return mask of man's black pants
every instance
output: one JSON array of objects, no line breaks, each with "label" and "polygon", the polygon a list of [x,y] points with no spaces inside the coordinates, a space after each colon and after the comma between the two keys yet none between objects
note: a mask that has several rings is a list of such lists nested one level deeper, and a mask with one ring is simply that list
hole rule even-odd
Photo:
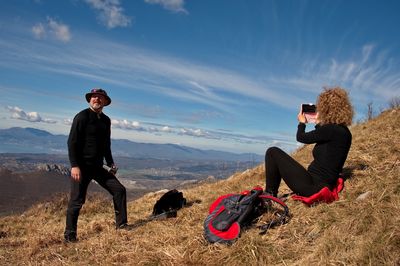
[{"label": "man's black pants", "polygon": [[82,176],[80,183],[71,179],[71,189],[70,198],[66,215],[66,222],[65,235],[76,235],[77,229],[77,223],[80,210],[85,202],[87,190],[90,183],[93,179],[101,186],[107,190],[113,197],[114,208],[115,212],[116,226],[118,227],[123,224],[127,223],[126,189],[118,180],[114,175],[108,172],[100,166],[86,166],[80,168]]}]

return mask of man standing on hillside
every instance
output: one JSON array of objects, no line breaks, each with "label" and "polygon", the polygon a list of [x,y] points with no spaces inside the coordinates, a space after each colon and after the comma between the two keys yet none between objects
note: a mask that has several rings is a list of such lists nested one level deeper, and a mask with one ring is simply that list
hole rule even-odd
[{"label": "man standing on hillside", "polygon": [[[68,140],[68,150],[71,167],[71,192],[66,215],[66,226],[64,236],[66,242],[73,242],[77,241],[77,223],[80,210],[85,202],[88,186],[93,179],[113,196],[116,224],[117,229],[127,227],[126,188],[116,179],[115,174],[117,169],[114,163],[111,151],[111,121],[109,117],[102,112],[104,106],[108,106],[112,101],[104,89],[96,88],[86,94],[86,99],[89,104],[89,108],[83,110],[75,116],[72,124]],[[108,171],[103,168],[104,160],[111,170]]]}]

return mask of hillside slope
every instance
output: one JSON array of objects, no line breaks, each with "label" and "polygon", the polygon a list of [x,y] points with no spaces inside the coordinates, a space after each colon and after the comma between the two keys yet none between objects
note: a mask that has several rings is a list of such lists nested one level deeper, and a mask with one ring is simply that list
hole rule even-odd
[{"label": "hillside slope", "polygon": [[[118,231],[114,229],[112,204],[110,198],[90,197],[82,210],[79,222],[78,243],[72,244],[63,244],[62,237],[67,197],[59,197],[45,204],[38,205],[21,215],[2,218],[0,222],[0,264],[7,265],[46,264],[52,265],[212,265],[400,265],[400,181],[400,109],[386,111],[373,120],[352,127],[353,141],[345,171],[348,178],[345,184],[345,189],[340,195],[340,200],[328,205],[322,204],[310,208],[289,198],[287,202],[292,214],[292,218],[289,223],[271,230],[265,235],[261,236],[256,228],[246,230],[238,241],[230,246],[208,244],[203,237],[203,222],[212,201],[219,195],[231,192],[239,192],[257,185],[264,185],[264,166],[262,165],[214,183],[206,183],[182,191],[191,205],[179,211],[177,218],[150,222],[131,231]],[[152,193],[128,204],[129,218],[132,223],[148,216],[160,194]],[[309,163],[311,146],[303,146],[293,156],[305,165]],[[362,200],[356,199],[366,191],[368,196]],[[285,193],[289,191],[283,187],[280,192]]]}]

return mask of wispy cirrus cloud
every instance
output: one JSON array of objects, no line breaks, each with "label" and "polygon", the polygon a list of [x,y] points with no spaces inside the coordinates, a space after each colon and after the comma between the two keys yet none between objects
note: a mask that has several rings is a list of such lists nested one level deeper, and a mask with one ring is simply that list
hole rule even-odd
[{"label": "wispy cirrus cloud", "polygon": [[60,47],[48,46],[44,43],[33,43],[28,40],[24,41],[19,40],[18,46],[6,41],[0,41],[0,48],[4,51],[0,65],[22,69],[27,68],[32,68],[91,80],[116,85],[135,92],[139,90],[156,95],[162,95],[182,102],[202,104],[223,112],[234,113],[238,107],[251,106],[254,102],[272,104],[289,109],[296,108],[302,100],[316,97],[322,86],[340,85],[350,90],[352,97],[363,103],[368,103],[373,96],[374,101],[387,101],[391,96],[399,95],[400,79],[397,70],[399,63],[391,59],[389,53],[377,50],[374,46],[368,44],[360,48],[351,59],[330,58],[317,62],[313,59],[303,61],[295,66],[288,67],[284,76],[272,68],[266,76],[267,69],[260,74],[261,78],[255,74],[251,75],[214,65],[199,64],[192,61],[160,54],[153,51],[117,44],[91,36],[92,44],[89,49],[86,45],[88,36],[82,36],[69,47]]},{"label": "wispy cirrus cloud", "polygon": [[[297,102],[296,96],[288,96],[269,88],[267,84],[258,82],[251,77],[226,69],[212,66],[203,65],[173,57],[158,54],[147,50],[121,45],[104,40],[92,41],[96,37],[92,37],[90,49],[86,44],[85,40],[81,39],[82,43],[77,40],[68,47],[62,47],[48,46],[44,43],[33,43],[28,40],[19,40],[20,44],[16,46],[10,43],[0,41],[0,48],[5,47],[6,52],[0,65],[14,66],[20,69],[31,67],[45,71],[58,73],[117,85],[137,91],[138,89],[163,95],[183,101],[194,102],[210,106],[217,109],[227,111],[235,105],[242,105],[244,101],[243,97],[277,103],[286,106],[288,102]],[[19,60],[14,59],[17,53]]]},{"label": "wispy cirrus cloud", "polygon": [[188,12],[184,7],[184,0],[145,0],[146,3],[153,4],[158,4],[162,6],[166,9],[173,12],[179,13],[183,13],[188,14]]},{"label": "wispy cirrus cloud", "polygon": [[132,18],[124,14],[124,9],[122,8],[119,0],[85,0],[85,2],[98,12],[98,20],[108,28],[111,29],[118,27],[126,27],[131,25]]},{"label": "wispy cirrus cloud", "polygon": [[35,38],[38,39],[43,40],[49,37],[56,40],[63,42],[68,42],[71,40],[72,36],[69,29],[69,26],[60,22],[59,22],[52,18],[51,17],[47,17],[47,22],[45,23],[38,23],[32,27],[32,32]]},{"label": "wispy cirrus cloud", "polygon": [[355,51],[354,55],[350,58],[340,59],[332,57],[323,62],[316,62],[313,60],[306,61],[299,67],[299,71],[294,73],[285,79],[277,78],[273,78],[269,79],[269,84],[273,87],[280,88],[297,87],[299,91],[310,93],[317,95],[323,86],[341,86],[349,90],[353,99],[364,105],[371,101],[384,102],[397,95],[400,95],[400,75],[397,70],[400,65],[397,61],[390,57],[389,52],[384,50],[378,50],[375,45],[367,44]]},{"label": "wispy cirrus cloud", "polygon": [[41,117],[39,113],[35,112],[26,112],[24,111],[20,108],[16,106],[7,106],[6,108],[11,114],[11,118],[13,119],[17,119],[26,121],[31,122],[41,122],[46,123],[53,124],[57,123],[57,121],[52,119],[44,118]]}]

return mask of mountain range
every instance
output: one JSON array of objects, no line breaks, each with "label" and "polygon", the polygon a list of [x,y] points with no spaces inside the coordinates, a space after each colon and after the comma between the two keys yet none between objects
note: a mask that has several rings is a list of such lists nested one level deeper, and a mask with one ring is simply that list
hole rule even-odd
[{"label": "mountain range", "polygon": [[[221,151],[196,149],[191,147],[173,144],[162,144],[140,143],[122,139],[112,139],[112,150],[114,156],[120,156],[136,158],[149,158],[158,159],[181,160],[212,160],[235,161],[251,161],[258,162],[263,159],[261,155],[250,153],[243,153],[239,154]],[[13,127],[8,129],[0,129],[0,153],[34,153],[57,154],[67,154],[67,140],[68,136],[64,135],[55,135],[43,130],[32,128]]]}]

